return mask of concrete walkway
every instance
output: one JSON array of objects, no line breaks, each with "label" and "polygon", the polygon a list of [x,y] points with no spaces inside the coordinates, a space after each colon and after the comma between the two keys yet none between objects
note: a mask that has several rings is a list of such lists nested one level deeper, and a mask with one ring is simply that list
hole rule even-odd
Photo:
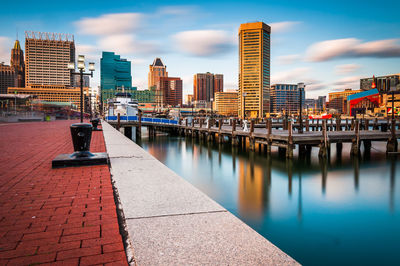
[{"label": "concrete walkway", "polygon": [[119,195],[120,202],[125,218],[126,226],[133,249],[136,262],[140,265],[273,265],[288,265],[298,263],[225,209],[175,173],[107,123],[102,121],[107,152],[110,158],[112,179]]},{"label": "concrete walkway", "polygon": [[[119,229],[109,169],[107,165],[51,169],[51,162],[59,153],[72,153],[73,149],[69,126],[76,121],[56,121],[52,122],[41,122],[0,124],[0,265],[31,265],[38,264],[63,265],[90,265],[99,264],[128,265]],[[105,148],[103,136],[101,131],[93,132],[91,146],[91,152],[104,152]]]}]

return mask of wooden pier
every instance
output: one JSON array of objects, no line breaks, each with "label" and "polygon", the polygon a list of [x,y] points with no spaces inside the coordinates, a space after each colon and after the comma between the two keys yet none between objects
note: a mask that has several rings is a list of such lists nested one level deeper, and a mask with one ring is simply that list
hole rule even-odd
[{"label": "wooden pier", "polygon": [[331,144],[337,143],[337,150],[341,151],[343,143],[351,143],[351,154],[356,156],[360,154],[360,148],[363,143],[365,149],[370,150],[373,142],[387,142],[387,154],[396,154],[398,150],[398,144],[397,140],[400,136],[400,123],[395,120],[341,119],[317,120],[311,120],[307,119],[303,120],[303,133],[299,132],[300,124],[291,122],[290,120],[277,121],[273,122],[270,118],[264,121],[251,120],[246,127],[241,119],[230,119],[228,124],[221,119],[210,119],[207,124],[205,118],[194,118],[190,124],[187,119],[181,120],[177,125],[146,122],[143,122],[139,117],[138,121],[109,121],[110,124],[118,128],[123,127],[125,131],[125,136],[132,137],[132,132],[131,127],[136,127],[136,137],[141,137],[141,127],[148,127],[149,137],[155,137],[157,132],[167,132],[171,134],[200,139],[204,141],[221,143],[229,143],[233,146],[244,145],[248,144],[249,150],[256,150],[257,145],[260,150],[264,149],[267,153],[271,153],[271,147],[278,147],[280,153],[284,153],[287,158],[293,158],[293,150],[297,147],[300,154],[304,152],[310,152],[313,147],[319,148],[319,156],[323,158],[327,158]]}]

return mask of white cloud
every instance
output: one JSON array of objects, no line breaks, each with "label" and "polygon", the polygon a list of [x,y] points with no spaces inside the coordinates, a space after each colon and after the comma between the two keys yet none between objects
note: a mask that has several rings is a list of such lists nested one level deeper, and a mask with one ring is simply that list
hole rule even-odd
[{"label": "white cloud", "polygon": [[306,76],[310,71],[310,67],[301,67],[299,68],[291,69],[287,71],[278,72],[278,73],[272,75],[271,78],[272,84],[279,83],[292,83],[305,82]]},{"label": "white cloud", "polygon": [[84,18],[74,23],[78,29],[79,33],[83,34],[92,35],[111,35],[131,33],[137,30],[142,26],[145,15],[140,13],[117,13],[113,14],[107,14],[94,18]]},{"label": "white cloud", "polygon": [[302,57],[298,54],[292,54],[290,55],[278,56],[276,62],[281,65],[287,65],[292,64],[300,60],[301,58]]},{"label": "white cloud", "polygon": [[290,30],[296,25],[300,24],[302,22],[298,21],[285,21],[281,22],[277,22],[268,24],[271,26],[271,31],[273,34],[277,33],[281,33],[286,32]]},{"label": "white cloud", "polygon": [[360,78],[362,77],[358,76],[347,76],[349,77],[345,77],[338,80],[333,83],[333,87],[336,89],[343,89],[350,88],[357,89],[359,88]]},{"label": "white cloud", "polygon": [[130,34],[121,34],[119,35],[111,35],[100,38],[98,42],[98,46],[103,50],[116,52],[118,54],[135,54],[133,55],[142,54],[148,54],[155,53],[159,51],[158,45],[153,42],[149,41],[144,41],[138,40],[134,35]]},{"label": "white cloud", "polygon": [[341,65],[335,66],[335,73],[340,75],[352,73],[359,69],[360,69],[361,66],[357,64],[345,64]]},{"label": "white cloud", "polygon": [[0,62],[4,62],[5,64],[9,64],[11,51],[12,46],[11,39],[7,37],[0,36]]},{"label": "white cloud", "polygon": [[194,30],[192,31],[186,31],[175,34],[173,38],[179,50],[194,56],[210,56],[222,54],[226,53],[232,48],[234,44],[234,40],[233,36],[226,31],[218,30]]},{"label": "white cloud", "polygon": [[346,57],[350,58],[361,57],[374,57],[379,58],[400,57],[400,48],[399,39],[382,40],[370,42],[362,43],[361,40],[354,38],[348,38],[344,39],[341,39],[324,41],[316,43],[310,46],[307,51],[307,60],[315,62],[327,61],[336,58],[341,58]]},{"label": "white cloud", "polygon": [[90,60],[98,60],[99,56],[101,52],[98,49],[98,48],[92,45],[82,44],[76,44],[76,55],[85,55],[86,58]]}]

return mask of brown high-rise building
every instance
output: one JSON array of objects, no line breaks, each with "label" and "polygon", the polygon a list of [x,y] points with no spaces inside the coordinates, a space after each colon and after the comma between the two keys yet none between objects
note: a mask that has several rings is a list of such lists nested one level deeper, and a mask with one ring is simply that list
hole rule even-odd
[{"label": "brown high-rise building", "polygon": [[24,87],[25,85],[25,69],[24,58],[24,54],[21,48],[20,44],[18,40],[16,40],[13,48],[11,51],[11,58],[10,63],[12,68],[15,70],[16,74],[16,82],[15,86],[20,87]]},{"label": "brown high-rise building", "polygon": [[21,48],[18,40],[16,40],[13,49],[11,50],[11,54],[10,65],[6,65],[3,63],[0,64],[0,94],[6,94],[9,87],[24,87],[24,69],[25,71],[24,63],[24,59],[23,52]]},{"label": "brown high-rise building", "polygon": [[67,66],[69,62],[75,62],[75,49],[74,36],[70,34],[48,33],[27,31],[25,34],[26,71],[25,78],[26,85],[59,85],[67,87],[72,86],[73,82],[71,73]]},{"label": "brown high-rise building", "polygon": [[262,22],[251,23],[241,24],[239,31],[239,117],[263,117],[265,114],[270,112],[270,41],[271,27]]},{"label": "brown high-rise building", "polygon": [[203,101],[210,102],[211,98],[215,98],[215,93],[218,92],[222,92],[223,90],[223,75],[221,74],[213,74],[208,72],[206,73],[199,73],[194,75],[193,89],[194,99],[196,101]]},{"label": "brown high-rise building", "polygon": [[165,66],[160,58],[156,58],[153,62],[153,64],[149,66],[148,83],[148,87],[151,88],[155,86],[157,90],[158,89],[161,87],[159,85],[160,77],[168,77],[168,73],[166,70],[166,64]]},{"label": "brown high-rise building", "polygon": [[162,94],[162,99],[161,106],[178,106],[178,105],[182,106],[182,91],[183,87],[181,78],[175,77],[160,77],[160,90]]}]

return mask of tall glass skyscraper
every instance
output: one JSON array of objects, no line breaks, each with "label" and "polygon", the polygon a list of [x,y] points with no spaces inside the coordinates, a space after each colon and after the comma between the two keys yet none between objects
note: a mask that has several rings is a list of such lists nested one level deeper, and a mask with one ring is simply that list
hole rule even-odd
[{"label": "tall glass skyscraper", "polygon": [[239,29],[239,114],[240,117],[244,117],[244,112],[246,112],[246,117],[263,117],[265,114],[270,112],[270,41],[271,27],[262,22],[255,22],[242,24]]},{"label": "tall glass skyscraper", "polygon": [[101,93],[103,104],[109,99],[114,97],[116,92],[123,90],[127,92],[131,92],[132,90],[136,90],[136,87],[132,87],[131,62],[125,59],[123,59],[118,55],[113,52],[106,52],[102,51],[102,57],[100,62],[101,74],[100,72],[101,80]]}]

